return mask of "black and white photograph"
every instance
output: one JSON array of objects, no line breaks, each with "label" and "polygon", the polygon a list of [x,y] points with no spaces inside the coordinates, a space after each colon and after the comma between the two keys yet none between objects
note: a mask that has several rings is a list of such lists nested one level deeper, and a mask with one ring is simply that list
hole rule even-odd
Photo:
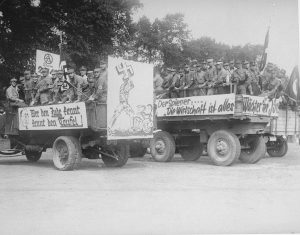
[{"label": "black and white photograph", "polygon": [[29,235],[158,234],[300,234],[300,147],[299,4],[297,0],[0,0],[0,235]]}]

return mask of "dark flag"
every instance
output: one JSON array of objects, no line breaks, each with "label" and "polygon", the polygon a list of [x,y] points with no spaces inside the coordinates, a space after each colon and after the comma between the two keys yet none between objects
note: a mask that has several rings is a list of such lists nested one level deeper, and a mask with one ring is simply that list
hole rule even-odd
[{"label": "dark flag", "polygon": [[264,49],[261,60],[259,68],[260,71],[264,71],[263,70],[266,64],[267,58],[267,51],[269,40],[269,27],[265,37]]},{"label": "dark flag", "polygon": [[286,95],[287,95],[292,99],[295,101],[300,102],[300,88],[299,75],[298,66],[295,66],[288,82],[288,84],[285,91]]}]

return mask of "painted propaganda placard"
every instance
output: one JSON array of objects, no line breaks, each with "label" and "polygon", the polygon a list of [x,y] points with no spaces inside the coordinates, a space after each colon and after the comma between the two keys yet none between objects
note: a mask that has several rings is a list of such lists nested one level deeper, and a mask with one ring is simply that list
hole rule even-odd
[{"label": "painted propaganda placard", "polygon": [[276,99],[270,99],[267,97],[253,96],[247,95],[243,95],[243,112],[244,114],[253,115],[268,116],[277,117],[279,112],[279,101]]},{"label": "painted propaganda placard", "polygon": [[59,68],[60,59],[60,55],[44,51],[40,50],[36,50],[36,73],[40,73],[40,70],[43,68],[48,68],[50,73],[53,70],[58,70]]},{"label": "painted propaganda placard", "polygon": [[108,57],[108,86],[107,109],[107,131],[109,140],[124,139],[153,138],[153,65],[145,63],[131,61],[118,58]]},{"label": "painted propaganda placard", "polygon": [[55,105],[39,106],[20,108],[18,109],[19,121],[19,130],[45,130],[68,129],[79,129],[88,127],[85,103],[79,102],[80,103],[57,104]]},{"label": "painted propaganda placard", "polygon": [[156,114],[158,117],[173,116],[185,116],[208,115],[221,115],[234,114],[235,106],[235,94],[221,94],[223,95],[202,96],[188,97],[184,98],[166,99],[162,99],[156,100],[156,108],[157,106]]}]

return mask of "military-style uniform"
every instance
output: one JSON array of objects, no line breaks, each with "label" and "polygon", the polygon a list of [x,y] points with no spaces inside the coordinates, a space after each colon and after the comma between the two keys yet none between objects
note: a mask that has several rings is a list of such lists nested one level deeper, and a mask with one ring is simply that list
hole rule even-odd
[{"label": "military-style uniform", "polygon": [[223,68],[219,69],[221,70],[216,69],[216,79],[215,84],[216,86],[214,92],[216,94],[225,94],[226,92],[224,88],[224,85],[226,85],[226,80],[228,75],[225,69]]},{"label": "military-style uniform", "polygon": [[194,87],[193,96],[202,96],[206,95],[206,87],[205,89],[206,84],[205,75],[206,71],[200,70],[202,71],[198,71],[195,73],[194,84],[193,89]]},{"label": "military-style uniform", "polygon": [[261,87],[260,83],[261,85],[260,77],[257,71],[255,70],[250,69],[249,72],[249,81],[251,85],[252,89],[253,95],[257,96],[261,94]]},{"label": "military-style uniform", "polygon": [[37,87],[37,93],[35,97],[35,102],[37,102],[39,98],[41,104],[47,104],[50,100],[50,90],[51,78],[47,76],[48,77],[42,77],[40,81],[38,83],[36,89]]},{"label": "military-style uniform", "polygon": [[25,102],[28,106],[31,102],[32,100],[32,81],[31,76],[29,79],[25,79],[24,90]]},{"label": "military-style uniform", "polygon": [[[186,93],[185,95],[186,97],[193,96],[194,90],[189,88],[193,88],[194,86],[195,73],[192,71],[185,72],[187,71],[185,71],[183,75],[183,80],[185,85],[185,89],[189,89],[184,93]],[[181,97],[183,97],[182,95]]]},{"label": "military-style uniform", "polygon": [[208,88],[207,91],[207,95],[214,95],[214,87],[213,87],[216,80],[217,75],[216,73],[216,69],[213,65],[212,67],[208,68],[205,74],[205,80],[207,84]]},{"label": "military-style uniform", "polygon": [[248,71],[242,68],[239,68],[235,69],[232,75],[231,80],[232,82],[237,84],[237,94],[247,94],[247,87],[251,86],[251,85],[248,80],[249,76],[249,75]]}]

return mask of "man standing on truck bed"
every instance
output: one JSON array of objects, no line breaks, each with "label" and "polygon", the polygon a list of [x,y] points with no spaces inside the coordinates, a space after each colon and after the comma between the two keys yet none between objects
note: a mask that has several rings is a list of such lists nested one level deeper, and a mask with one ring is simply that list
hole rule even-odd
[{"label": "man standing on truck bed", "polygon": [[233,73],[231,79],[232,82],[237,84],[237,94],[247,94],[247,87],[250,92],[251,96],[253,94],[252,91],[251,85],[249,81],[249,75],[248,71],[243,68],[242,69],[242,64],[240,60],[236,61],[236,68]]},{"label": "man standing on truck bed", "polygon": [[51,83],[50,79],[51,79],[48,75],[48,70],[47,68],[43,68],[41,71],[42,75],[41,80],[38,82],[37,87],[37,93],[35,97],[34,104],[38,103],[39,100],[40,102],[41,105],[47,104],[50,100],[49,101],[50,91],[50,83]]},{"label": "man standing on truck bed", "polygon": [[207,59],[207,61],[208,67],[205,75],[205,79],[207,84],[207,95],[214,95],[214,84],[216,80],[217,75],[216,73],[216,69],[214,65],[214,61],[211,57],[211,59]]}]

